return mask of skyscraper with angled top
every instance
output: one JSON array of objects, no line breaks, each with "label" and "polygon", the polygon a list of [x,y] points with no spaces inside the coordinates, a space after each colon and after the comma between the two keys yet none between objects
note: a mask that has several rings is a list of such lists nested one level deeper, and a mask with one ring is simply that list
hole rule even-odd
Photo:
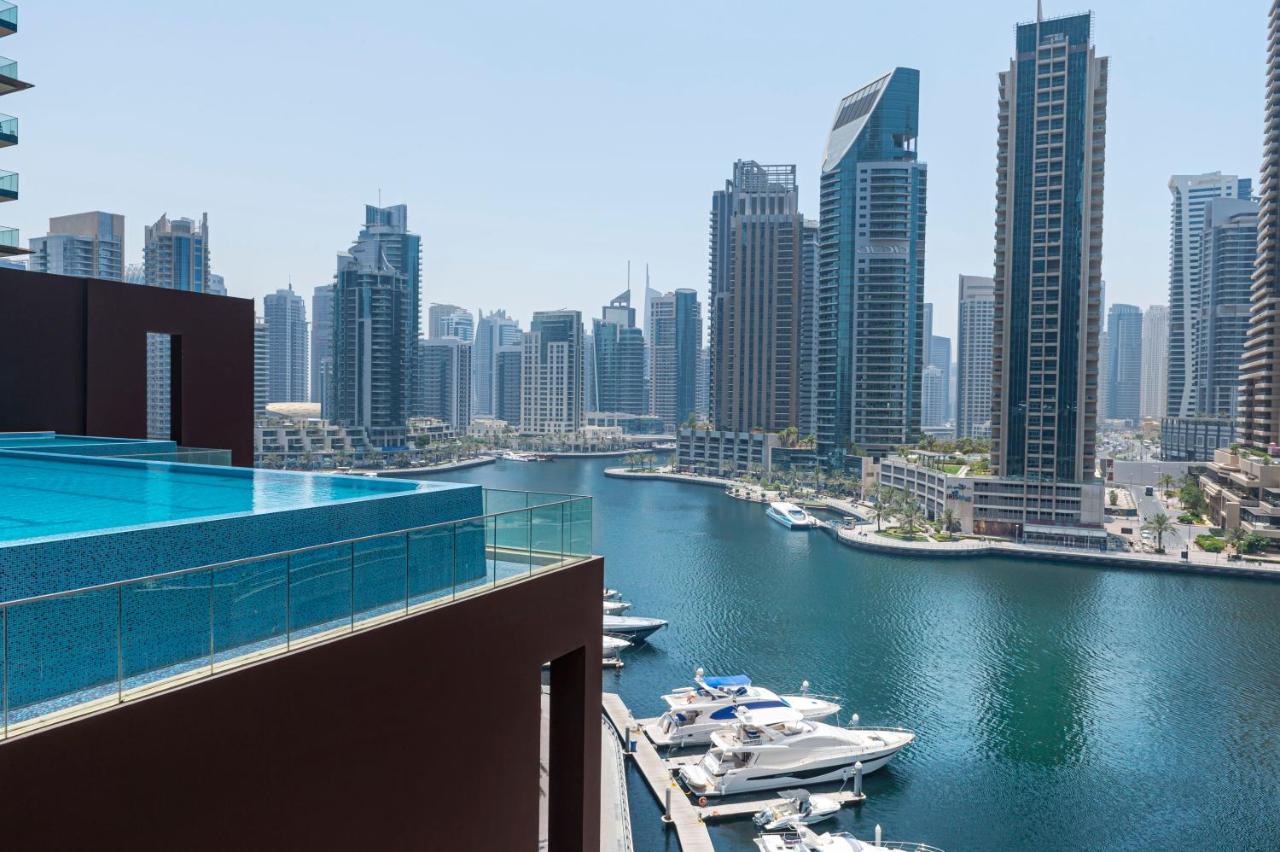
[{"label": "skyscraper with angled top", "polygon": [[835,463],[855,447],[876,456],[917,439],[921,422],[921,385],[925,354],[923,330],[925,234],[927,169],[916,157],[920,72],[909,68],[898,68],[842,99],[836,111],[821,172],[817,418],[819,452]]},{"label": "skyscraper with angled top", "polygon": [[611,300],[602,310],[602,316],[592,321],[592,344],[584,354],[589,367],[585,371],[589,386],[586,390],[588,408],[599,411],[641,415],[647,413],[648,405],[645,383],[645,340],[643,331],[637,326],[635,309],[631,307],[630,289]]},{"label": "skyscraper with angled top", "polygon": [[[992,434],[992,465],[999,476],[1042,482],[1084,483],[1094,478],[1098,393],[1098,349],[1101,330],[1103,189],[1108,60],[1095,54],[1089,13],[1019,24],[1016,32],[1016,55],[1000,78],[996,227]],[[1068,497],[1055,491],[1027,519],[1055,519],[1057,497]]]}]

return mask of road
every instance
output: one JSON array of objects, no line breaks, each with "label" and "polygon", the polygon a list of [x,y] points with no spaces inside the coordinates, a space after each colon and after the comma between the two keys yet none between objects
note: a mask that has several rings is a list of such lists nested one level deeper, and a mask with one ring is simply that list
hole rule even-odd
[{"label": "road", "polygon": [[[1165,513],[1173,523],[1174,531],[1165,535],[1164,544],[1166,552],[1173,553],[1187,548],[1196,535],[1207,532],[1208,526],[1192,526],[1177,522],[1177,516],[1181,511],[1176,508],[1166,508],[1157,496],[1146,496],[1144,486],[1127,486],[1133,496],[1139,515],[1138,526],[1140,526],[1158,513]],[[1159,490],[1155,489],[1158,495]]]}]

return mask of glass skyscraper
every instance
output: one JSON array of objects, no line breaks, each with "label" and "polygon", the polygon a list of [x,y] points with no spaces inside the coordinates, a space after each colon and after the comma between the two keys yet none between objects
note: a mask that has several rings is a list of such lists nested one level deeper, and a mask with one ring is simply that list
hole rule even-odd
[{"label": "glass skyscraper", "polygon": [[124,276],[124,219],[123,215],[94,211],[85,213],[50,218],[48,235],[29,240],[32,253],[30,264],[32,271],[120,281]]},{"label": "glass skyscraper", "polygon": [[[998,135],[993,372],[992,465],[999,476],[1045,482],[1086,483],[1094,478],[1098,408],[1098,353],[1100,332],[1103,189],[1108,59],[1096,57],[1091,34],[1091,14],[1081,14],[1018,25],[1015,57],[1000,78]],[[1053,516],[1043,505],[1037,517]]]},{"label": "glass skyscraper", "polygon": [[649,346],[651,362],[650,375],[650,413],[663,421],[664,427],[673,432],[685,423],[696,410],[697,398],[697,373],[701,341],[701,312],[696,291],[682,288],[664,295],[651,297],[649,327],[653,331]]},{"label": "glass skyscraper", "polygon": [[587,351],[587,409],[595,411],[641,415],[648,413],[648,403],[645,384],[645,340],[643,331],[636,325],[636,310],[631,307],[629,290],[616,297],[603,309],[601,318],[593,320],[592,344]]},{"label": "glass skyscraper", "polygon": [[1107,368],[1105,372],[1108,384],[1106,418],[1137,423],[1140,412],[1140,396],[1142,365],[1142,311],[1136,305],[1114,304],[1109,307],[1107,323]]},{"label": "glass skyscraper", "polygon": [[841,100],[830,132],[821,177],[817,400],[818,450],[834,462],[853,447],[877,456],[918,438],[921,420],[921,384],[925,353],[923,327],[926,196],[927,172],[916,153],[919,95],[919,71],[900,67]]},{"label": "glass skyscraper", "polygon": [[305,300],[293,291],[291,285],[264,296],[264,318],[267,326],[268,346],[268,402],[307,402],[308,344],[308,329]]}]

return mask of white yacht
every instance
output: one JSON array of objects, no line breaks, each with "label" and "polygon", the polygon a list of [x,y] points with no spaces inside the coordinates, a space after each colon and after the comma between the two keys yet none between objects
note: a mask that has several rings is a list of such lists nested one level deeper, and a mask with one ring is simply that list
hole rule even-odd
[{"label": "white yacht", "polygon": [[627,602],[619,600],[609,600],[607,599],[603,601],[603,613],[610,615],[617,615],[630,608],[631,604]]},{"label": "white yacht", "polygon": [[936,847],[921,843],[882,840],[880,826],[876,825],[875,841],[862,841],[847,832],[828,832],[820,835],[802,826],[786,833],[764,834],[754,841],[759,852],[880,852],[887,849],[896,852],[943,852]]},{"label": "white yacht", "polygon": [[695,671],[693,686],[681,687],[662,697],[668,709],[664,714],[646,726],[646,732],[655,745],[681,747],[709,744],[714,731],[737,722],[736,712],[740,706],[750,709],[789,708],[799,711],[805,719],[822,720],[839,713],[840,705],[834,701],[806,694],[807,680],[800,695],[779,695],[768,689],[754,685],[747,675],[705,677],[701,667]]},{"label": "white yacht", "polygon": [[771,502],[766,512],[769,517],[779,523],[791,529],[809,529],[817,525],[816,519],[800,507],[788,502]]},{"label": "white yacht", "polygon": [[864,775],[878,770],[916,737],[912,732],[893,728],[847,728],[806,720],[800,712],[789,707],[755,709],[737,708],[737,724],[711,734],[712,747],[699,763],[681,766],[680,778],[695,796],[729,795],[801,783],[814,784],[846,780],[853,774],[855,762],[862,762]]},{"label": "white yacht", "polygon": [[812,795],[805,789],[779,791],[780,801],[771,804],[753,816],[756,825],[766,832],[793,829],[800,825],[811,825],[834,816],[840,809],[840,802],[831,796]]},{"label": "white yacht", "polygon": [[632,642],[616,637],[606,635],[602,637],[602,656],[606,659],[616,658],[621,651],[632,646]]},{"label": "white yacht", "polygon": [[620,599],[621,597],[621,592],[615,589],[605,588],[603,591],[603,600]]},{"label": "white yacht", "polygon": [[661,619],[632,616],[611,615],[605,614],[603,618],[603,634],[621,637],[633,644],[640,644],[646,641],[650,635],[666,626],[667,621]]}]

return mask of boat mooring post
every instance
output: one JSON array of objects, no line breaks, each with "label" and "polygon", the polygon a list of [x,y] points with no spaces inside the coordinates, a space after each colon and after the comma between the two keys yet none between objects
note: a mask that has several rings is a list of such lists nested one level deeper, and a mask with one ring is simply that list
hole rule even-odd
[{"label": "boat mooring post", "polygon": [[625,738],[626,740],[628,753],[634,754],[637,744],[636,734],[639,728],[639,723],[628,723],[626,730]]},{"label": "boat mooring post", "polygon": [[853,801],[858,802],[865,801],[866,797],[862,789],[863,775],[863,765],[861,761],[857,761],[854,765],[854,778]]},{"label": "boat mooring post", "polygon": [[670,814],[671,810],[671,795],[672,785],[668,785],[664,793],[664,811],[661,818],[663,822],[669,824],[673,821]]}]

